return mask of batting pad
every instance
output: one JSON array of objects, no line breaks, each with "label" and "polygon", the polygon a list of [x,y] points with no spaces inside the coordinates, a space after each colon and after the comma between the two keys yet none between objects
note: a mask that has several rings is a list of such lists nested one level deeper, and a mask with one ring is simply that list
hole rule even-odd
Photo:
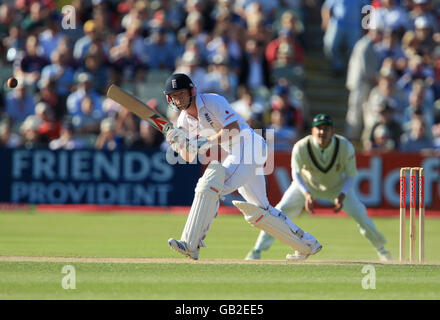
[{"label": "batting pad", "polygon": [[[247,222],[271,235],[295,250],[297,250],[304,254],[311,254],[311,248],[300,239],[297,234],[303,234],[302,230],[291,221],[287,221],[285,215],[273,215],[267,210],[262,209],[257,206],[247,202],[237,201],[231,201],[243,214]],[[297,229],[297,233],[293,232]]]},{"label": "batting pad", "polygon": [[195,189],[195,196],[181,238],[181,240],[186,242],[189,251],[194,251],[200,246],[204,246],[203,240],[207,231],[208,231],[212,222],[216,216],[219,204],[219,200],[223,189],[226,172],[224,167],[217,161],[212,161],[206,169],[203,175],[199,180]]}]

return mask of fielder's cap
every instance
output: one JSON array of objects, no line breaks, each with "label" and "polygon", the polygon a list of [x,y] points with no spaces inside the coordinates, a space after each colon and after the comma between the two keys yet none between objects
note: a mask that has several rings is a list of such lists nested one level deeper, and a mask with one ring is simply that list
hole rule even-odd
[{"label": "fielder's cap", "polygon": [[166,80],[164,93],[167,95],[184,89],[191,89],[195,86],[194,85],[192,81],[186,74],[181,73],[177,73],[172,75]]},{"label": "fielder's cap", "polygon": [[329,115],[325,114],[317,114],[313,119],[312,123],[312,127],[315,127],[324,124],[328,125],[333,127],[333,121]]}]

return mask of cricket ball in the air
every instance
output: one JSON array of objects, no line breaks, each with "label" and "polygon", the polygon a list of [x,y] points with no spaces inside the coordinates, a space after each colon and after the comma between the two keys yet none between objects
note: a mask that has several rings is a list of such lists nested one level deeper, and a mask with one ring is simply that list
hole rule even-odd
[{"label": "cricket ball in the air", "polygon": [[16,78],[12,77],[11,76],[8,80],[8,86],[11,88],[15,88],[17,86],[18,82]]}]

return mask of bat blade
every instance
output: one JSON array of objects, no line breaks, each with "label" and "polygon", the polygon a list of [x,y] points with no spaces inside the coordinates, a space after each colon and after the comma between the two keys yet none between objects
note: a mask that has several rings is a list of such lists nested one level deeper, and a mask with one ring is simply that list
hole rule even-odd
[{"label": "bat blade", "polygon": [[108,89],[107,96],[119,104],[135,114],[142,119],[150,123],[158,130],[165,134],[168,130],[172,128],[172,124],[167,118],[151,108],[142,102],[132,95],[128,93],[116,85],[112,84]]}]

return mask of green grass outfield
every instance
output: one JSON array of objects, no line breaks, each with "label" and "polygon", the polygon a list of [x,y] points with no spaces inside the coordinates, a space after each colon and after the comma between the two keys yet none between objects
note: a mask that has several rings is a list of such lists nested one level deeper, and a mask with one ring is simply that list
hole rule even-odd
[{"label": "green grass outfield", "polygon": [[[380,264],[374,250],[367,240],[360,235],[356,223],[350,218],[336,218],[303,216],[296,220],[302,228],[314,234],[324,246],[321,252],[309,258],[306,263],[288,263],[283,259],[290,249],[276,241],[270,251],[264,253],[262,262],[243,261],[244,257],[254,243],[259,232],[238,215],[220,215],[214,222],[206,240],[207,247],[201,250],[199,261],[194,262],[169,249],[167,242],[168,237],[179,238],[186,220],[185,215],[89,214],[49,214],[20,211],[14,212],[2,211],[0,215],[0,299],[201,299],[205,300],[218,299],[440,299],[440,219],[426,219],[426,248],[424,265]],[[399,222],[397,218],[375,218],[374,222],[388,240],[387,248],[398,258],[398,236]],[[76,290],[66,290],[62,288],[62,280],[66,275],[61,272],[65,264],[74,266],[76,273]],[[366,273],[361,272],[366,265],[374,267],[376,279],[375,289],[362,289],[363,278],[371,275],[371,269]]]}]

